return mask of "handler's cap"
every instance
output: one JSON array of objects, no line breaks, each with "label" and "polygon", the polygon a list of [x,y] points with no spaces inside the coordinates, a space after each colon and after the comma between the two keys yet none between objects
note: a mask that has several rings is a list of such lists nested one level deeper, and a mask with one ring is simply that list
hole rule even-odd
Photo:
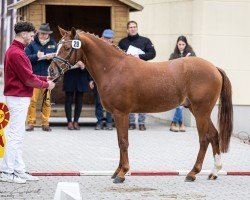
[{"label": "handler's cap", "polygon": [[102,37],[107,38],[114,38],[115,34],[114,31],[113,31],[110,29],[105,29],[102,34]]},{"label": "handler's cap", "polygon": [[50,28],[49,23],[42,23],[37,31],[39,33],[41,33],[50,34],[54,32],[50,30]]}]

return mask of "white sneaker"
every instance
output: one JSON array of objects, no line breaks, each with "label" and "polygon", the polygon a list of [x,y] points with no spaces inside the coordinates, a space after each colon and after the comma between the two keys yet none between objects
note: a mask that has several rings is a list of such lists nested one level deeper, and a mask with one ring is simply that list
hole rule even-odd
[{"label": "white sneaker", "polygon": [[0,181],[5,182],[15,183],[22,184],[26,183],[26,180],[21,178],[22,177],[19,177],[13,173],[12,174],[8,173],[6,173],[2,172],[0,177]]},{"label": "white sneaker", "polygon": [[28,173],[27,172],[23,173],[14,172],[14,174],[22,179],[23,179],[27,181],[37,181],[40,179],[37,177],[33,176]]}]

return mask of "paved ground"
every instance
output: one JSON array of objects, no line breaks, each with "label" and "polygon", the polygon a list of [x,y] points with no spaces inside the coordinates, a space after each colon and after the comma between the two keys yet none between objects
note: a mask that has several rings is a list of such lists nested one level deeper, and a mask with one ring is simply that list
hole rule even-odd
[{"label": "paved ground", "polygon": [[71,182],[76,182],[80,183],[80,187],[83,199],[93,199],[97,200],[106,199],[132,200],[136,199],[157,200],[155,199],[170,200],[210,200],[214,199],[223,200],[237,200],[235,199],[245,200],[249,199],[250,194],[249,190],[250,186],[250,177],[230,177],[228,176],[222,177],[218,180],[214,181],[208,181],[203,176],[193,183],[187,183],[183,181],[183,177],[178,176],[174,177],[128,177],[125,184],[119,185],[115,185],[110,181],[109,177],[97,177],[91,176],[89,177],[44,177],[37,183],[29,183],[23,186],[21,185],[1,184],[0,195],[0,199],[33,199],[38,200],[42,199],[46,200],[53,199],[54,191],[55,193],[57,183],[66,181]]},{"label": "paved ground", "polygon": [[[214,181],[208,181],[206,176],[200,175],[195,183],[186,183],[183,176],[167,177],[127,177],[125,183],[121,185],[114,185],[109,176],[54,177],[41,177],[40,181],[36,183],[29,183],[25,185],[15,185],[7,183],[0,183],[0,199],[53,199],[57,183],[67,181],[80,183],[83,199],[249,199],[250,193],[250,176],[220,176],[218,180]],[[93,126],[85,126],[79,131],[69,131],[64,127],[53,127],[52,133],[46,133],[37,128],[34,132],[26,133],[24,149],[24,159],[28,170],[32,172],[40,171],[67,170],[81,170],[85,171],[92,170],[114,170],[118,164],[118,151],[116,135],[116,131],[95,131]],[[150,119],[148,122],[148,130],[144,132],[137,131],[130,131],[130,144],[129,151],[131,170],[164,170],[191,169],[195,161],[198,149],[198,137],[195,129],[191,128],[185,133],[173,133],[168,131],[168,127],[160,122]],[[250,170],[250,155],[249,157],[250,146],[241,142],[237,138],[232,138],[230,150],[228,154],[223,155],[223,170]],[[205,170],[210,170],[213,165],[213,161],[211,148],[209,148],[206,157],[203,168]]]},{"label": "paved ground", "polygon": [[[53,132],[49,133],[42,132],[40,128],[31,133],[27,133],[25,138],[24,155],[28,169],[33,171],[60,170],[81,170],[85,171],[92,170],[114,170],[118,164],[119,154],[116,134],[116,130],[110,131],[96,131],[91,127],[84,127],[79,131],[69,131],[64,127],[59,127],[53,128]],[[162,170],[191,169],[197,156],[199,143],[197,134],[195,129],[191,128],[185,133],[174,134],[168,131],[168,127],[156,122],[149,122],[147,132],[134,131],[130,131],[129,138],[130,143],[129,152],[131,170]],[[224,170],[245,170],[250,169],[249,145],[242,144],[238,139],[232,138],[232,142],[230,148],[230,152],[222,157]],[[211,169],[213,165],[213,159],[211,145],[208,150],[204,164],[203,169]]]}]

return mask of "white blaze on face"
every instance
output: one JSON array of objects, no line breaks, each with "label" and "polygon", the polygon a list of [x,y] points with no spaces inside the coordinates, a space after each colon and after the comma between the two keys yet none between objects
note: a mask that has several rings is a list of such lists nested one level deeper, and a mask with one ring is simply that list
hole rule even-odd
[{"label": "white blaze on face", "polygon": [[217,176],[218,172],[222,167],[221,159],[221,155],[215,154],[214,159],[214,167],[212,171],[213,174]]},{"label": "white blaze on face", "polygon": [[[59,51],[62,46],[62,43],[58,45],[57,49],[56,56],[58,56]],[[63,42],[63,41],[62,40],[62,42]]]}]

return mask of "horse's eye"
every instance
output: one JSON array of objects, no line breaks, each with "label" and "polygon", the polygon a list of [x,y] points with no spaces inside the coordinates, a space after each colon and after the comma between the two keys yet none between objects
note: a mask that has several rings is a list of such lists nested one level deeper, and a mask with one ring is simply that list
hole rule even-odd
[{"label": "horse's eye", "polygon": [[64,46],[65,50],[68,51],[71,49],[70,47],[66,46]]}]

